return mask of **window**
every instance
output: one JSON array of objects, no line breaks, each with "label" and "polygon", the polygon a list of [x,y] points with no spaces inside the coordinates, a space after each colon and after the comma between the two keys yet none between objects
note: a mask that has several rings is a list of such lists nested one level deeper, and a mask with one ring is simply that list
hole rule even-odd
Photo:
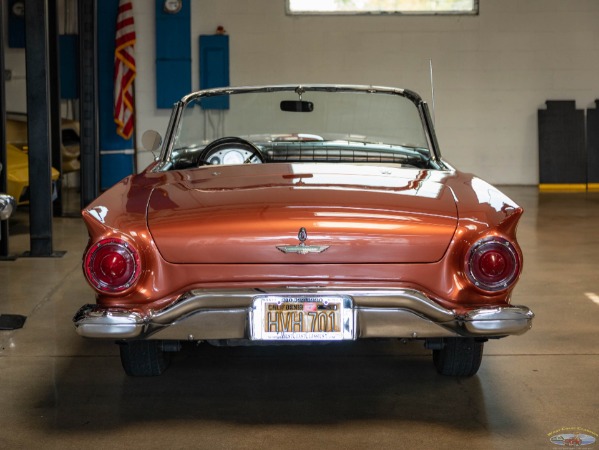
[{"label": "window", "polygon": [[478,0],[287,0],[287,10],[289,14],[398,14],[408,15],[461,14],[478,14]]}]

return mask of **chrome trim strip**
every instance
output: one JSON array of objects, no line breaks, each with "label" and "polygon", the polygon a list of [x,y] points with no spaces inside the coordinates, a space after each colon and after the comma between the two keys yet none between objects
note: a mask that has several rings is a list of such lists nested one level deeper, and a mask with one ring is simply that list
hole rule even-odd
[{"label": "chrome trim strip", "polygon": [[144,317],[138,313],[115,308],[102,308],[96,305],[84,305],[73,319],[78,333],[84,337],[122,339],[139,338],[150,339],[202,340],[213,339],[246,339],[251,337],[248,322],[255,298],[266,296],[343,296],[351,299],[355,316],[355,338],[386,337],[409,338],[417,339],[456,336],[485,337],[499,337],[522,334],[530,329],[534,315],[526,306],[511,306],[475,309],[461,316],[440,306],[421,292],[413,289],[331,289],[290,287],[285,289],[216,290],[198,289],[186,293],[177,302],[162,310],[153,312]]},{"label": "chrome trim strip", "polygon": [[442,164],[441,153],[437,139],[434,126],[427,103],[421,100],[417,105],[421,116],[421,120],[423,124],[426,131],[426,137],[429,143],[429,147],[432,159],[438,164]]},{"label": "chrome trim strip", "polygon": [[302,255],[316,253],[321,253],[328,249],[331,246],[325,245],[307,245],[302,242],[298,245],[289,245],[275,246],[278,250],[286,254],[293,253]]},{"label": "chrome trim strip", "polygon": [[159,162],[152,171],[155,172],[159,172],[165,170],[166,166],[171,162],[171,158],[177,132],[180,125],[180,120],[185,108],[186,103],[180,101],[175,103],[172,111],[163,142],[163,145],[159,159]]},{"label": "chrome trim strip", "polygon": [[188,94],[181,99],[182,103],[186,104],[198,98],[204,97],[245,93],[274,92],[286,91],[297,92],[297,89],[301,89],[305,92],[310,91],[333,92],[359,92],[376,93],[393,94],[403,96],[409,99],[416,104],[423,100],[416,92],[406,89],[384,86],[362,85],[322,84],[284,84],[282,85],[275,85],[226,87],[207,89],[193,92]]}]

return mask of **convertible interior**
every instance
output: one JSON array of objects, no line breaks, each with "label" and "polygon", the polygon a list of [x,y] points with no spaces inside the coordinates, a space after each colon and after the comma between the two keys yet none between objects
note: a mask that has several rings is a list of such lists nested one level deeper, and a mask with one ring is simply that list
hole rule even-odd
[{"label": "convertible interior", "polygon": [[444,167],[431,151],[432,143],[426,132],[426,125],[422,118],[425,114],[413,100],[394,91],[348,87],[346,90],[328,87],[279,86],[266,89],[244,89],[209,92],[204,95],[220,98],[228,104],[223,110],[214,110],[205,106],[201,93],[191,94],[179,104],[173,115],[167,132],[168,138],[161,155],[162,163],[159,170],[178,170],[213,165],[229,165],[271,163],[335,163],[388,164],[420,169],[439,169]]},{"label": "convertible interior", "polygon": [[255,140],[232,136],[216,139],[204,147],[192,146],[175,149],[173,153],[171,170],[175,170],[212,165],[245,164],[286,162],[369,163],[379,163],[396,164],[408,167],[423,169],[433,169],[437,168],[431,159],[428,150],[392,145],[342,140],[324,140],[312,135],[285,135],[283,136],[272,136],[267,139],[262,136]]}]

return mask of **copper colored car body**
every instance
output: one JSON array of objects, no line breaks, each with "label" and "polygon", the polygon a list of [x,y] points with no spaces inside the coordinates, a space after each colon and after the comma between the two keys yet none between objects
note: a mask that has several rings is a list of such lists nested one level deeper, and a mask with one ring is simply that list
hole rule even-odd
[{"label": "copper colored car body", "polygon": [[[175,105],[158,160],[140,174],[127,177],[95,200],[82,213],[91,238],[83,262],[85,276],[96,291],[96,303],[82,306],[74,318],[78,333],[86,337],[115,339],[120,345],[122,365],[129,375],[159,375],[168,365],[169,357],[184,341],[235,344],[335,341],[369,338],[419,339],[431,350],[437,371],[448,376],[472,376],[480,367],[484,341],[524,333],[531,327],[533,313],[525,306],[511,305],[509,298],[522,269],[522,255],[515,236],[522,209],[500,191],[475,176],[458,171],[442,159],[426,103],[412,91],[385,87],[324,85],[287,85],[213,89],[190,94]],[[216,110],[208,101],[225,98],[227,106]]]}]

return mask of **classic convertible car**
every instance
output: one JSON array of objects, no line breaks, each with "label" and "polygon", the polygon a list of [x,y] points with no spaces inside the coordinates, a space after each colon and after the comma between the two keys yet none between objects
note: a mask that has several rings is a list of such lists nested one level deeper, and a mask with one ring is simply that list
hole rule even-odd
[{"label": "classic convertible car", "polygon": [[162,147],[160,157],[140,174],[127,177],[95,200],[82,213],[91,237],[83,258],[83,273],[96,293],[96,303],[82,306],[73,319],[80,336],[116,340],[126,374],[137,376],[159,375],[168,367],[171,355],[186,341],[223,345],[306,344],[375,338],[421,340],[431,352],[438,373],[453,376],[473,376],[481,364],[484,341],[527,332],[534,316],[528,307],[510,304],[510,296],[522,269],[522,256],[515,232],[523,209],[495,188],[475,176],[458,171],[442,159],[426,102],[410,90],[373,86],[311,85],[283,85],[210,89],[189,94],[175,104],[163,143],[156,133],[145,134],[144,140]]}]

